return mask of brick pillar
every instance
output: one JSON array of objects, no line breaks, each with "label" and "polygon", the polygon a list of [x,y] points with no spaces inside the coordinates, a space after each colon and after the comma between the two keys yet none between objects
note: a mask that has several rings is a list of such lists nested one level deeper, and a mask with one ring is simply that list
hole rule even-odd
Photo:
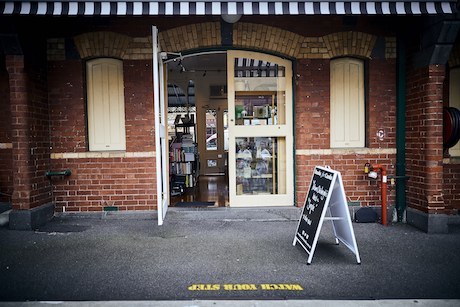
[{"label": "brick pillar", "polygon": [[408,75],[407,90],[407,141],[406,145],[407,153],[406,157],[407,169],[407,174],[410,178],[407,185],[408,217],[408,222],[428,232],[447,232],[447,218],[443,196],[443,84],[445,76],[445,67],[441,65],[430,65],[426,67],[411,70]]},{"label": "brick pillar", "polygon": [[24,55],[7,55],[5,60],[7,71],[9,75],[10,98],[11,112],[11,122],[13,151],[13,186],[12,205],[14,210],[25,210],[30,209],[31,199],[31,180],[32,175],[29,162],[30,158],[29,131],[28,123],[29,117],[29,112],[26,74],[24,70]]}]

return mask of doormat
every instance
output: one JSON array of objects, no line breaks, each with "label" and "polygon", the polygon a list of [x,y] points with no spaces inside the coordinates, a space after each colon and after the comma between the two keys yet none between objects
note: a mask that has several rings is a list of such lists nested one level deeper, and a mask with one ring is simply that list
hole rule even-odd
[{"label": "doormat", "polygon": [[179,202],[175,204],[175,207],[203,207],[214,206],[215,203],[213,202],[203,202],[195,201],[193,202]]}]

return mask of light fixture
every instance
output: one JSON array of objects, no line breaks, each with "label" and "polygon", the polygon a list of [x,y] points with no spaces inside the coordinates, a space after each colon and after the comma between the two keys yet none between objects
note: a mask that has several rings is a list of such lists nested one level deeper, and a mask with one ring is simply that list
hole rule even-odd
[{"label": "light fixture", "polygon": [[186,72],[186,68],[184,66],[182,62],[182,59],[180,59],[178,63],[179,68],[180,68],[179,72],[182,73],[182,72]]},{"label": "light fixture", "polygon": [[181,53],[173,52],[162,51],[161,53],[160,51],[160,56],[162,60],[167,60],[171,58],[169,57],[175,57],[174,60],[175,61],[178,56],[181,60],[183,58]]},{"label": "light fixture", "polygon": [[222,14],[221,16],[224,21],[231,24],[235,23],[239,21],[242,15],[240,14]]}]

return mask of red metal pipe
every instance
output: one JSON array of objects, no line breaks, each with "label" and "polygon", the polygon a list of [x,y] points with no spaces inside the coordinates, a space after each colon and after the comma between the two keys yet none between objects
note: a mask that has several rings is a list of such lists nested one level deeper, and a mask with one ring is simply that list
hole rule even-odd
[{"label": "red metal pipe", "polygon": [[382,225],[387,226],[387,175],[386,170],[384,166],[379,164],[370,165],[373,170],[379,170],[381,173],[381,219]]}]

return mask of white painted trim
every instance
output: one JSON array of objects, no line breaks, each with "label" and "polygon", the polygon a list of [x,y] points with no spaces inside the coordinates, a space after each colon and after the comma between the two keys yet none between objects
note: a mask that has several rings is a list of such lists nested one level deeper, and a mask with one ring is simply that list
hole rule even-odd
[{"label": "white painted trim", "polygon": [[313,150],[303,149],[305,150],[300,149],[296,150],[296,155],[300,156],[321,155],[330,155],[353,154],[367,155],[378,154],[396,154],[396,148],[342,148],[338,149],[311,149]]},{"label": "white painted trim", "polygon": [[0,143],[0,149],[11,149],[13,148],[12,143]]},{"label": "white painted trim", "polygon": [[156,152],[150,152],[95,152],[65,153],[51,153],[50,158],[53,159],[75,159],[98,158],[139,158],[152,157],[156,157]]}]

